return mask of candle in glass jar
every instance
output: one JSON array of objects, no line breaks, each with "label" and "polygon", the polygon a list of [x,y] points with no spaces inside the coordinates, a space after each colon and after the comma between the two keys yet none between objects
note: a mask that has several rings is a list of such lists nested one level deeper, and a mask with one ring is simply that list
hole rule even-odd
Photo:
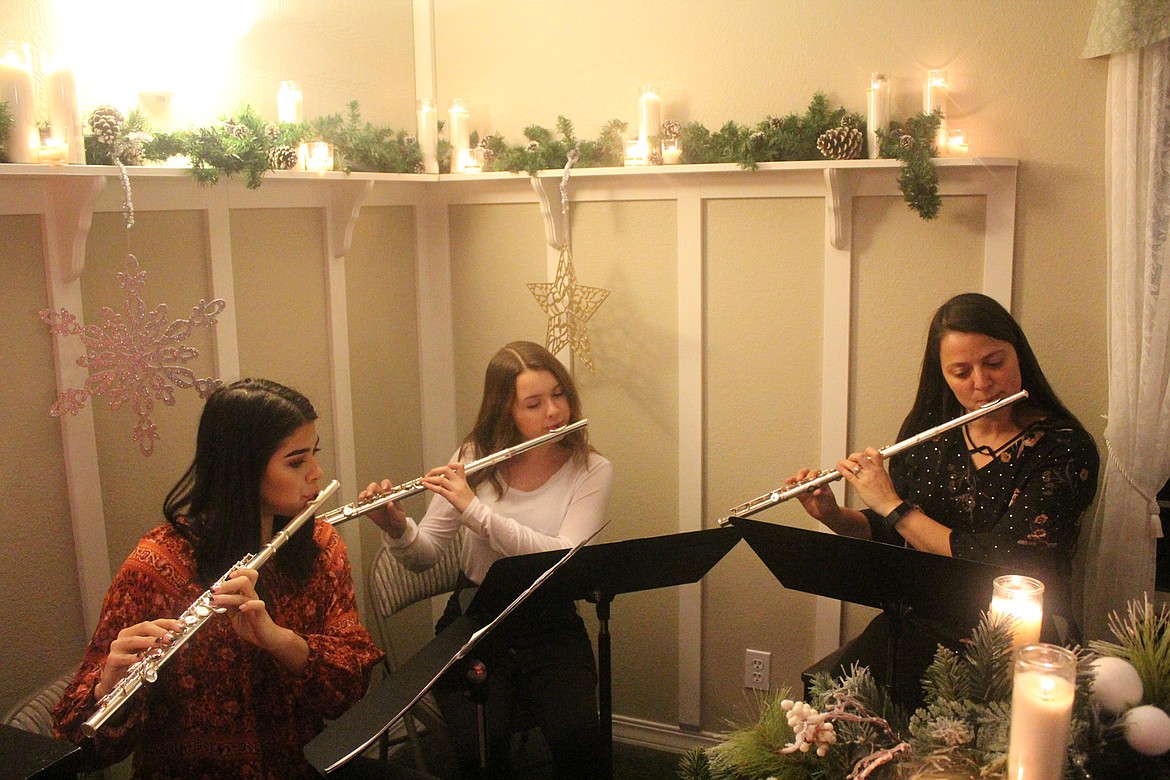
[{"label": "candle in glass jar", "polygon": [[1023,645],[1039,641],[1043,615],[1043,602],[1044,584],[1037,579],[1018,575],[1006,575],[995,578],[993,582],[993,594],[989,612],[993,615],[1002,615],[1012,618],[1013,647],[1017,648]]},{"label": "candle in glass jar", "polygon": [[663,158],[663,164],[679,164],[681,156],[681,148],[677,140],[667,140],[663,142],[662,156]]},{"label": "candle in glass jar", "polygon": [[1029,644],[1018,649],[1015,654],[1007,774],[1011,780],[1062,780],[1070,733],[1071,715],[1076,688],[1076,655],[1066,648],[1047,644]]},{"label": "candle in glass jar", "polygon": [[969,153],[969,146],[965,130],[960,129],[950,129],[948,132],[948,137],[946,146],[948,154],[952,156],[967,156]]},{"label": "candle in glass jar", "polygon": [[277,105],[278,121],[284,123],[300,123],[303,119],[303,94],[296,81],[281,81],[277,95]]},{"label": "candle in glass jar", "polygon": [[948,85],[947,70],[929,70],[924,88],[923,107],[923,112],[930,115],[936,108],[942,111],[936,142],[936,146],[941,150],[947,138],[946,123],[946,104]]},{"label": "candle in glass jar", "polygon": [[85,164],[85,151],[83,129],[74,75],[72,70],[57,63],[46,60],[45,73],[45,87],[47,103],[47,116],[49,125],[62,131],[57,139],[67,146],[67,162],[77,164]]},{"label": "candle in glass jar", "polygon": [[14,163],[36,163],[41,138],[36,123],[36,107],[34,101],[34,86],[32,70],[32,52],[30,44],[17,42],[1,42],[0,47],[0,102],[6,102],[13,121],[6,145],[8,159]]},{"label": "candle in glass jar", "polygon": [[648,149],[644,141],[639,140],[631,140],[626,142],[626,150],[623,164],[627,167],[643,166],[647,165]]},{"label": "candle in glass jar", "polygon": [[464,106],[461,99],[455,98],[449,111],[449,129],[451,149],[451,173],[464,173],[467,158],[464,153],[468,151],[470,146],[469,112]]},{"label": "candle in glass jar", "polygon": [[868,157],[873,160],[880,157],[880,144],[877,134],[877,130],[889,131],[889,110],[890,98],[889,83],[885,75],[877,72],[871,74],[870,81],[870,86],[867,92],[867,143]]},{"label": "candle in glass jar", "polygon": [[644,86],[639,101],[639,138],[648,149],[652,138],[658,137],[661,133],[661,100],[654,86]]},{"label": "candle in glass jar", "polygon": [[437,148],[438,129],[437,124],[437,111],[430,98],[425,98],[419,101],[418,116],[418,137],[423,164],[423,170],[427,173],[438,173]]},{"label": "candle in glass jar", "polygon": [[334,160],[332,147],[330,143],[326,142],[310,142],[307,146],[307,152],[306,169],[310,171],[321,173],[332,170],[334,165]]}]

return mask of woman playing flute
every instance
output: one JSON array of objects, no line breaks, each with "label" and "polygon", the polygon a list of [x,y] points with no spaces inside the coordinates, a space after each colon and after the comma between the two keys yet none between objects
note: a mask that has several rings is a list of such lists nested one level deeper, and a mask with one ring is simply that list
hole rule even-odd
[{"label": "woman playing flute", "polygon": [[[440,631],[463,611],[468,589],[480,583],[494,561],[505,556],[571,548],[601,529],[612,484],[613,466],[589,445],[585,430],[577,430],[554,442],[528,450],[493,467],[467,475],[463,464],[582,419],[581,402],[571,375],[554,355],[538,344],[518,340],[498,350],[487,367],[480,410],[473,428],[448,465],[431,470],[422,481],[434,495],[422,520],[416,524],[397,504],[371,511],[370,516],[384,531],[384,543],[403,564],[418,571],[429,568],[463,528],[461,582],[435,629]],[[473,653],[487,668],[486,724],[488,777],[509,778],[509,740],[514,707],[523,707],[541,728],[554,760],[554,777],[591,778],[598,774],[597,672],[589,637],[573,602],[543,604],[539,610],[518,611],[489,634]],[[436,687],[436,696],[460,758],[461,769],[465,777],[480,777],[475,705],[465,697],[465,672],[458,664]],[[368,486],[362,497],[392,488],[390,480]]]},{"label": "woman playing flute", "polygon": [[[1045,582],[1045,618],[1055,618],[1053,641],[1077,638],[1069,597],[1072,558],[1081,516],[1092,502],[1097,488],[1099,456],[1093,439],[1052,390],[1020,326],[1000,304],[986,295],[970,293],[955,296],[937,309],[930,326],[916,398],[900,432],[900,440],[1026,388],[1028,398],[928,440],[891,461],[888,473],[879,450],[871,446],[837,463],[837,469],[867,508],[861,511],[839,505],[830,489],[823,488],[798,496],[806,512],[839,534],[913,547],[928,552],[997,564]],[[896,698],[911,706],[921,698],[919,682],[938,641],[956,648],[962,630],[911,621],[900,651]],[[854,645],[860,656],[843,660],[865,662],[878,679],[884,674],[887,620],[877,618]],[[806,469],[791,477],[790,484],[806,478],[811,472]]]},{"label": "woman playing flute", "polygon": [[227,610],[190,637],[158,672],[158,681],[144,685],[92,738],[83,737],[82,724],[141,654],[155,646],[169,644],[181,626],[175,618],[248,554],[255,553],[316,496],[323,472],[318,460],[317,414],[307,398],[286,386],[264,380],[243,379],[212,392],[201,414],[193,463],[166,497],[163,523],[144,536],[119,570],[106,595],[99,622],[76,674],[54,712],[57,734],[80,745],[91,768],[113,764],[133,752],[134,777],[201,778],[316,778],[303,753],[303,746],[323,728],[325,718],[336,718],[365,693],[371,668],[382,656],[358,618],[346,548],[334,528],[318,520],[304,523],[259,570],[241,569],[214,590],[213,606]]}]

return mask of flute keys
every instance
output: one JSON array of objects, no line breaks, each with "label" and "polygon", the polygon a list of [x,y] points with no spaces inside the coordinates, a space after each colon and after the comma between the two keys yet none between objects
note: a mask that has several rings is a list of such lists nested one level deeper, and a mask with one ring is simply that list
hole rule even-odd
[{"label": "flute keys", "polygon": [[207,606],[203,604],[197,604],[194,608],[195,614],[200,618],[206,618],[211,614],[212,610]]}]

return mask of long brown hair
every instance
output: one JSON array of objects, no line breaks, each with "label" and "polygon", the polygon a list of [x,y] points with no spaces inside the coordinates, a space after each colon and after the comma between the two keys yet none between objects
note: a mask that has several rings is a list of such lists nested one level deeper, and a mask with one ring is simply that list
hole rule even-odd
[{"label": "long brown hair", "polygon": [[[487,366],[481,404],[474,426],[464,441],[462,452],[464,457],[481,457],[520,444],[522,440],[512,416],[512,409],[516,399],[516,378],[524,371],[547,371],[554,376],[568,399],[570,412],[568,424],[582,419],[580,396],[571,375],[559,360],[545,347],[529,341],[513,341],[497,351]],[[574,460],[583,465],[592,450],[585,429],[579,429],[552,444],[542,445],[567,448]],[[504,485],[498,473],[498,464],[469,476],[468,482],[473,489],[484,481],[490,481],[498,495],[503,495]]]}]

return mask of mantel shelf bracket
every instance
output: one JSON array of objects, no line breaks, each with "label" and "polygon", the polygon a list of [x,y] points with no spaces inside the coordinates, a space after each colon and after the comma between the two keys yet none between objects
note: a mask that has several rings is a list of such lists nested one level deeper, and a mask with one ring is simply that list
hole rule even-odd
[{"label": "mantel shelf bracket", "polygon": [[848,251],[851,242],[853,182],[851,172],[842,168],[826,167],[824,171],[826,189],[827,227],[831,246],[838,251]]},{"label": "mantel shelf bracket", "polygon": [[93,209],[97,197],[105,185],[107,177],[100,175],[87,176],[63,176],[51,178],[47,184],[47,202],[45,208],[46,245],[49,250],[60,283],[69,284],[78,279],[84,270],[86,245],[92,222]]},{"label": "mantel shelf bracket", "polygon": [[549,177],[529,176],[532,186],[537,195],[541,211],[545,224],[546,241],[554,250],[561,250],[566,246],[565,221],[561,208],[560,177]]},{"label": "mantel shelf bracket", "polygon": [[373,189],[374,182],[371,178],[366,180],[346,180],[331,182],[328,207],[329,213],[329,238],[332,257],[337,258],[346,256],[351,248],[353,233],[362,206]]}]

